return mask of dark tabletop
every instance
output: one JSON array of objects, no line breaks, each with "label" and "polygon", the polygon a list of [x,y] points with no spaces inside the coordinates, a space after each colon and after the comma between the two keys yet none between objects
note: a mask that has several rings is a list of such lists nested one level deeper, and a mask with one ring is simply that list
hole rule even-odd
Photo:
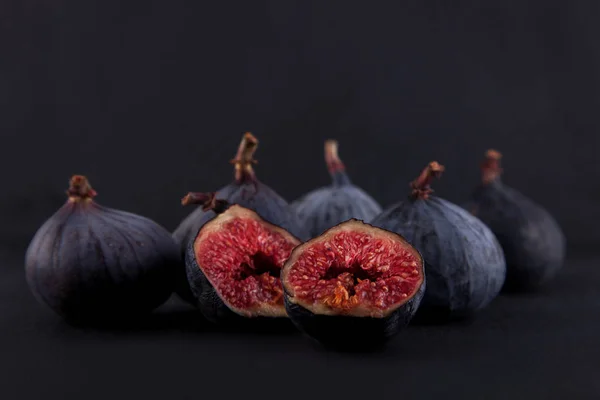
[{"label": "dark tabletop", "polygon": [[597,378],[600,365],[600,321],[600,279],[599,258],[590,257],[571,259],[558,277],[542,291],[530,295],[503,295],[475,319],[466,323],[441,326],[411,326],[382,352],[353,354],[329,352],[314,345],[292,329],[275,332],[225,332],[201,320],[195,311],[173,299],[157,311],[152,319],[125,329],[86,329],[69,326],[34,300],[25,283],[21,257],[5,254],[0,272],[1,313],[0,385],[4,399],[167,399],[258,398],[344,398],[401,399],[417,398],[496,399],[594,399],[600,397],[600,382]]}]

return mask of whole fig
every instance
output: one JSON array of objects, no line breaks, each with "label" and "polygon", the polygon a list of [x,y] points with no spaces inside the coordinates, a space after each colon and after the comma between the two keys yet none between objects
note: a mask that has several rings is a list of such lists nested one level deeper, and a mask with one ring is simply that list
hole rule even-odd
[{"label": "whole fig", "polygon": [[181,267],[182,260],[176,244],[168,231],[148,218],[131,213],[102,206],[95,201],[96,192],[84,176],[76,175],[71,178],[67,202],[39,228],[28,247],[25,258],[26,280],[36,299],[66,319],[75,322],[96,322],[119,319],[149,312],[164,303],[173,292],[175,272]]},{"label": "whole fig", "polygon": [[444,322],[452,319],[466,317],[485,307],[498,295],[505,280],[506,266],[502,249],[490,229],[479,220],[458,206],[441,198],[431,195],[430,181],[435,177],[440,176],[445,167],[434,161],[423,170],[420,176],[411,183],[411,194],[407,199],[389,207],[371,222],[374,225],[398,233],[419,250],[425,261],[425,269],[427,284],[424,297],[416,316],[420,321],[435,322]]},{"label": "whole fig", "polygon": [[553,277],[563,265],[566,254],[566,239],[558,223],[547,210],[518,191],[504,184],[501,179],[502,170],[500,166],[501,154],[494,150],[487,150],[482,167],[482,180],[464,207],[484,222],[496,236],[504,251],[507,263],[507,276],[504,291],[527,291],[540,287]]}]

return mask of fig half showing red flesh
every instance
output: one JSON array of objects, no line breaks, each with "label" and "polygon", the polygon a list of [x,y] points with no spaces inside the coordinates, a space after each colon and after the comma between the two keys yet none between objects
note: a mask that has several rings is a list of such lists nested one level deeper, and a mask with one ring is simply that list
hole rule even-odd
[{"label": "fig half showing red flesh", "polygon": [[254,211],[225,201],[215,199],[215,194],[190,193],[183,200],[184,204],[203,204],[204,209],[214,211],[218,215],[200,229],[194,240],[190,241],[186,254],[186,267],[189,284],[199,309],[206,318],[215,323],[227,323],[245,318],[264,317],[274,318],[287,316],[284,304],[280,276],[281,268],[295,247],[300,244],[300,240],[282,228],[266,222]]},{"label": "fig half showing red flesh", "polygon": [[354,218],[331,228],[319,236],[295,248],[283,268],[281,278],[285,296],[285,304],[289,316],[297,327],[309,336],[327,346],[340,347],[375,347],[383,344],[408,324],[418,308],[424,293],[425,286],[424,263],[420,253],[399,235],[367,224]]}]

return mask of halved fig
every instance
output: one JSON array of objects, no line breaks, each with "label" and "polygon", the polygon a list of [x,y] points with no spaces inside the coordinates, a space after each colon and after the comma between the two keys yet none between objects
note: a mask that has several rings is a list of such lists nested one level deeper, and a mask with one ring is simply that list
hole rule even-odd
[{"label": "halved fig", "polygon": [[288,317],[284,306],[280,275],[281,268],[289,256],[293,248],[300,244],[300,240],[282,228],[267,222],[252,210],[214,198],[216,194],[190,193],[182,200],[183,204],[202,204],[205,211],[211,210],[218,214],[200,229],[194,240],[190,241],[186,254],[187,277],[198,307],[204,316],[212,322],[229,322],[243,318],[266,317]]},{"label": "halved fig", "polygon": [[327,346],[340,347],[376,347],[383,344],[410,322],[422,299],[425,287],[424,262],[419,252],[400,235],[375,227],[354,218],[331,228],[319,236],[295,248],[282,269],[281,277],[285,298],[285,305],[289,316],[297,327],[309,336]]}]

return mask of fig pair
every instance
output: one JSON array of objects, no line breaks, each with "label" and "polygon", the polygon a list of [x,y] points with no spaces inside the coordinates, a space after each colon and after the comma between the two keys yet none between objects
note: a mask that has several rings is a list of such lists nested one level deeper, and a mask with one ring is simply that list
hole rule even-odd
[{"label": "fig pair", "polygon": [[566,240],[557,222],[545,209],[514,189],[507,186],[501,181],[500,153],[494,150],[488,150],[482,165],[482,182],[477,186],[470,199],[461,207],[431,194],[430,182],[435,177],[439,177],[445,168],[436,162],[430,163],[416,180],[411,183],[411,193],[407,199],[390,206],[370,222],[375,226],[398,233],[418,249],[425,261],[427,289],[416,317],[429,322],[437,322],[469,316],[486,307],[502,291],[527,291],[539,288],[552,278],[564,263],[566,248]]},{"label": "fig pair", "polygon": [[203,210],[215,212],[217,216],[203,226],[194,239],[189,242],[186,254],[186,263],[189,284],[200,309],[206,318],[216,323],[235,324],[246,318],[266,318],[289,317],[300,329],[328,346],[381,344],[409,323],[421,300],[425,287],[423,264],[420,254],[400,236],[353,219],[331,228],[318,237],[304,243],[285,230],[264,220],[254,211],[216,198],[214,193],[189,193],[183,200],[183,204],[201,204]]},{"label": "fig pair", "polygon": [[[235,160],[236,178],[230,185],[216,193],[189,193],[181,203],[201,205],[174,231],[185,256],[190,303],[195,304],[207,319],[222,324],[235,324],[249,318],[284,318],[289,316],[298,327],[323,343],[334,346],[350,343],[354,346],[384,342],[408,323],[418,306],[424,291],[423,263],[418,252],[398,235],[368,225],[352,217],[371,218],[381,210],[378,204],[360,189],[352,185],[337,154],[337,142],[327,141],[325,147],[326,161],[333,180],[330,188],[320,189],[289,206],[273,191],[259,181],[253,169],[253,154],[259,142],[253,135],[245,133]],[[323,221],[305,218],[310,209],[315,210],[320,207],[328,215],[336,215]],[[358,207],[351,206],[337,213],[331,198],[336,198],[346,206],[353,197]],[[297,211],[301,204],[306,206],[300,217]],[[316,199],[320,206],[306,205]]]}]

